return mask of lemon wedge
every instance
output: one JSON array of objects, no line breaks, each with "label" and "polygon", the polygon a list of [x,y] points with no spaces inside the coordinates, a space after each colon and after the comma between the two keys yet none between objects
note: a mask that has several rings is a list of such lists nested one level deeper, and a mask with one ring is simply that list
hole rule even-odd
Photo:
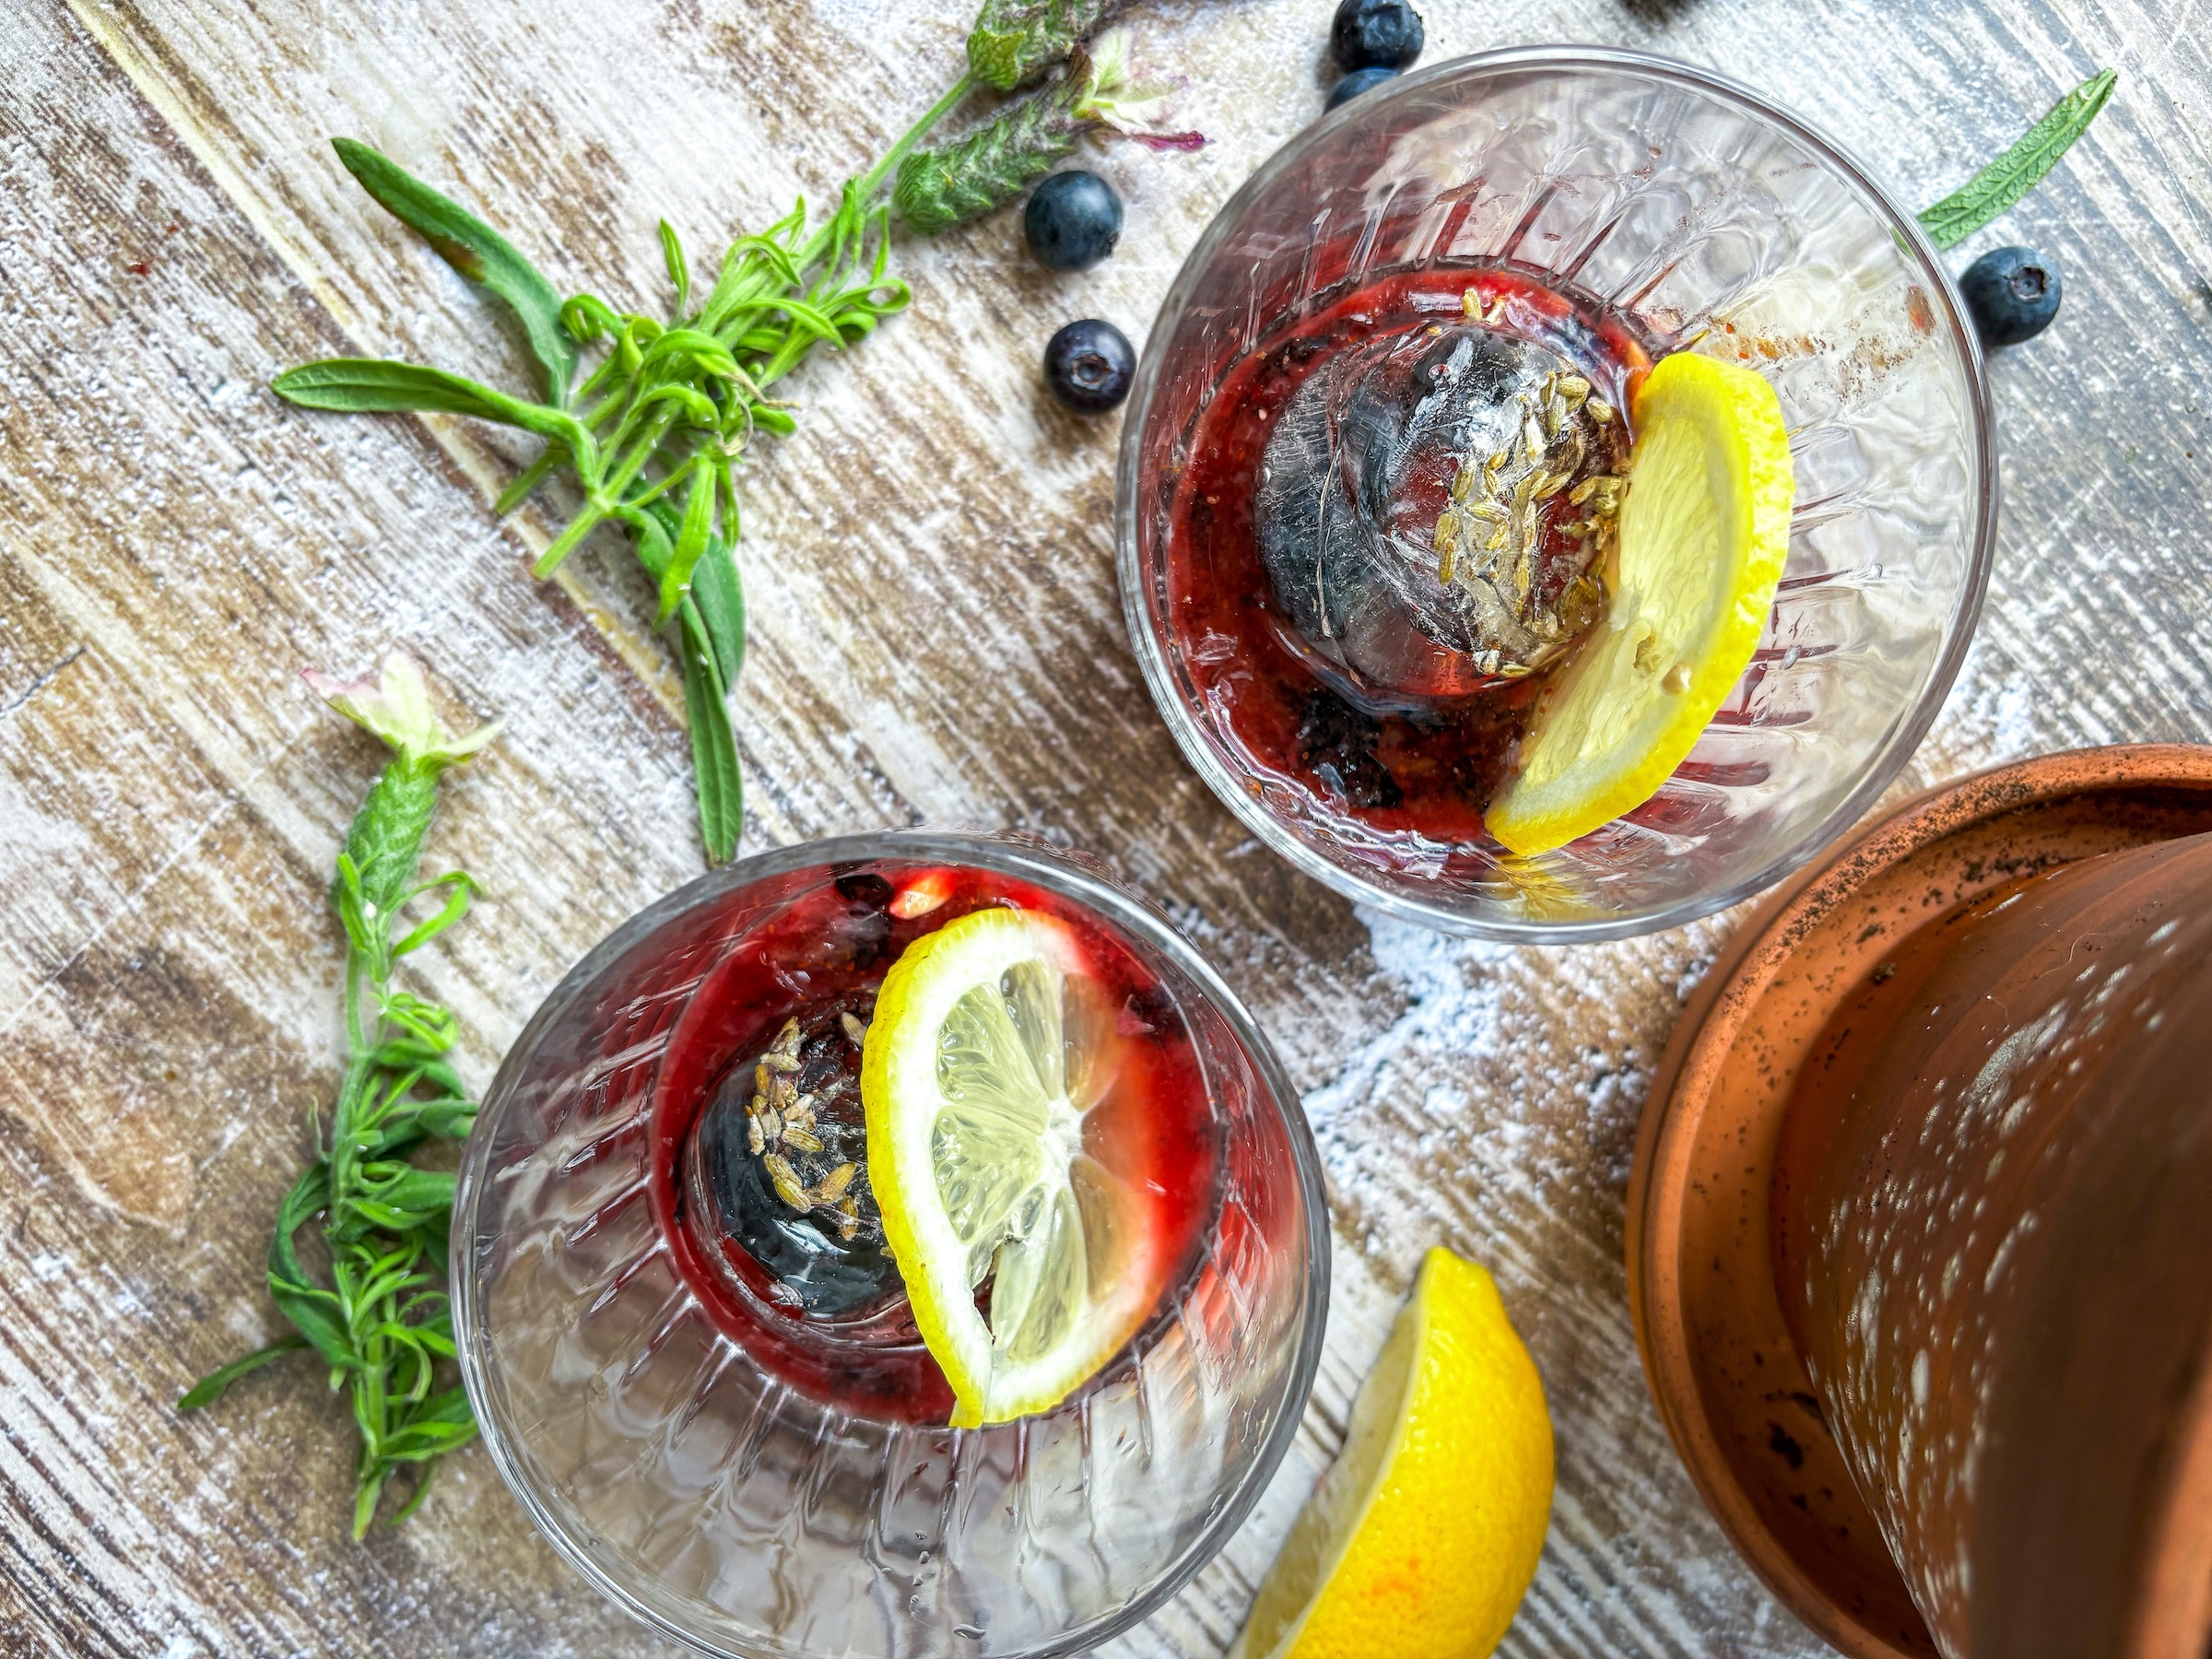
[{"label": "lemon wedge", "polygon": [[[995,908],[965,915],[910,945],[886,976],[865,1039],[861,1078],[872,1189],[922,1336],[957,1396],[951,1425],[974,1428],[1052,1408],[1101,1368],[1133,1336],[1160,1293],[1142,1205],[1122,1178],[1085,1150],[1085,1119],[1106,1099],[1116,1076],[1116,1014],[1070,928],[1048,915]],[[979,1310],[977,1290],[989,1278],[988,1315]]]},{"label": "lemon wedge", "polygon": [[1511,852],[1524,855],[1551,851],[1629,812],[1653,796],[1688,753],[1748,664],[1768,619],[1788,546],[1794,491],[1794,468],[1778,399],[1761,375],[1734,364],[1684,352],[1665,359],[1652,371],[1637,398],[1630,482],[1619,514],[1617,570],[1607,611],[1549,693],[1523,745],[1519,771],[1488,809],[1486,826]]},{"label": "lemon wedge", "polygon": [[1380,1358],[1354,1402],[1344,1450],[1307,1503],[1259,1590],[1250,1618],[1229,1659],[1374,1659],[1375,1655],[1419,1653],[1425,1659],[1484,1659],[1502,1638],[1535,1571],[1547,1527],[1554,1477],[1553,1436],[1540,1379],[1485,1268],[1431,1248]]}]

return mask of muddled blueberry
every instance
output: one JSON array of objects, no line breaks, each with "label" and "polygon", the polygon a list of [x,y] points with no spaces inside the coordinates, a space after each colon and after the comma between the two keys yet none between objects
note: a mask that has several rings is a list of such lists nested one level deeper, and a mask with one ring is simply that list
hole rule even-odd
[{"label": "muddled blueberry", "polygon": [[1081,270],[1099,263],[1113,252],[1124,223],[1124,206],[1112,186],[1095,173],[1072,169],[1049,175],[1032,193],[1024,212],[1024,229],[1029,247],[1039,262],[1054,270]]},{"label": "muddled blueberry", "polygon": [[1425,43],[1425,29],[1420,17],[1406,0],[1342,0],[1333,18],[1332,51],[1339,68],[1347,74],[1371,67],[1404,69],[1418,58]]},{"label": "muddled blueberry", "polygon": [[1068,408],[1086,414],[1104,413],[1118,406],[1127,394],[1134,376],[1136,356],[1125,335],[1110,324],[1094,318],[1067,324],[1050,339],[1044,356],[1045,377],[1055,396]]},{"label": "muddled blueberry", "polygon": [[2048,326],[2060,307],[2062,286],[2057,265],[2026,246],[2009,246],[1992,251],[1974,262],[1960,278],[1960,289],[1983,343],[1992,347],[2009,346],[2030,339]]},{"label": "muddled blueberry", "polygon": [[1349,806],[1360,809],[1390,808],[1403,802],[1403,791],[1374,753],[1383,731],[1380,722],[1324,688],[1310,695],[1295,739],[1295,759],[1328,790],[1341,796]]},{"label": "muddled blueberry", "polygon": [[847,872],[835,877],[833,885],[840,896],[855,904],[879,909],[887,906],[893,895],[893,889],[887,878],[873,871],[860,870]]},{"label": "muddled blueberry", "polygon": [[1389,66],[1377,65],[1356,70],[1340,77],[1332,89],[1326,102],[1326,109],[1333,110],[1395,76],[1398,71]]}]

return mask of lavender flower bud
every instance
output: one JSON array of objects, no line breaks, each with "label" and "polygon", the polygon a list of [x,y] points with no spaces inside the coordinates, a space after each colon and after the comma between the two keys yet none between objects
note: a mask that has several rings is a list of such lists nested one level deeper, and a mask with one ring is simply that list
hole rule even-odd
[{"label": "lavender flower bud", "polygon": [[966,45],[971,71],[980,84],[1007,91],[1030,81],[1070,57],[1077,46],[1126,4],[1125,0],[985,0]]},{"label": "lavender flower bud", "polygon": [[1070,153],[1084,134],[1101,129],[1174,147],[1190,147],[1203,141],[1195,135],[1159,135],[1145,124],[1165,100],[1164,94],[1132,84],[1129,32],[1114,29],[1087,48],[1077,48],[1065,73],[1050,84],[1002,108],[991,121],[947,145],[909,154],[898,171],[893,194],[894,208],[912,229],[928,235],[972,220],[1011,199]]}]

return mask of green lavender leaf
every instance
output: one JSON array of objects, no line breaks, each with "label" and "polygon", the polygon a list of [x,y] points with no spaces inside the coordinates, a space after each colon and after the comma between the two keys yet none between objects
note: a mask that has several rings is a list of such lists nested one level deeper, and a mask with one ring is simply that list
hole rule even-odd
[{"label": "green lavender leaf", "polygon": [[725,862],[734,854],[742,827],[743,788],[723,684],[713,649],[693,607],[687,606],[680,613],[686,621],[680,636],[687,713],[690,730],[702,840],[711,863]]},{"label": "green lavender leaf", "polygon": [[476,1102],[463,1098],[453,1097],[417,1103],[411,1107],[409,1116],[413,1124],[429,1136],[452,1139],[465,1139],[473,1124],[477,1110]]},{"label": "green lavender leaf", "polygon": [[219,1397],[233,1382],[290,1353],[306,1349],[310,1345],[306,1337],[294,1333],[218,1369],[201,1379],[175,1403],[177,1411],[188,1411],[203,1408]]},{"label": "green lavender leaf", "polygon": [[450,267],[505,303],[518,324],[544,375],[546,396],[556,406],[565,405],[575,365],[574,347],[560,324],[561,303],[549,282],[514,248],[488,225],[372,148],[351,139],[332,140],[341,161],[374,199],[423,237]]},{"label": "green lavender leaf", "polygon": [[670,319],[672,325],[682,323],[688,309],[690,277],[688,264],[677,233],[665,218],[659,221],[659,233],[665,261],[675,294]]},{"label": "green lavender leaf", "polygon": [[351,1369],[357,1362],[349,1335],[349,1323],[345,1306],[335,1294],[314,1284],[298,1259],[295,1234],[329,1205],[329,1164],[320,1159],[304,1171],[280,1206],[268,1253],[267,1275],[272,1298],[279,1311],[334,1369]]},{"label": "green lavender leaf", "polygon": [[369,1064],[382,1071],[411,1075],[418,1080],[458,1095],[464,1088],[456,1069],[443,1056],[444,1051],[410,1038],[379,1043],[369,1054]]},{"label": "green lavender leaf", "polygon": [[1124,0],[985,0],[966,43],[972,77],[984,86],[1010,91],[1068,58],[1078,45],[1128,2]]},{"label": "green lavender leaf", "polygon": [[738,366],[726,347],[714,335],[693,328],[670,328],[654,340],[641,354],[640,369],[652,369],[678,359],[690,363],[706,375],[724,380],[735,380],[739,374]]},{"label": "green lavender leaf", "polygon": [[400,909],[419,895],[442,890],[447,896],[439,912],[411,929],[409,933],[390,947],[390,957],[396,960],[423,946],[463,918],[480,888],[465,871],[452,871],[431,882],[420,884],[402,899]]},{"label": "green lavender leaf", "polygon": [[1960,189],[1917,216],[1938,250],[1952,249],[2021,200],[2041,181],[2086,130],[2112,95],[2118,73],[2108,68],[2088,79],[2065,97],[2026,135]]},{"label": "green lavender leaf", "polygon": [[734,557],[721,536],[710,534],[699,562],[692,573],[690,599],[697,608],[712,649],[721,680],[725,687],[735,686],[742,670],[746,643],[746,609],[740,579]]},{"label": "green lavender leaf", "polygon": [[429,367],[383,359],[337,359],[318,360],[282,372],[272,381],[272,389],[294,404],[315,409],[346,413],[421,411],[456,413],[527,429],[588,452],[592,447],[588,434],[574,418],[559,409],[517,399],[453,373]]},{"label": "green lavender leaf", "polygon": [[464,1389],[455,1389],[432,1398],[394,1431],[384,1437],[382,1454],[395,1461],[418,1461],[431,1458],[466,1443],[476,1433],[476,1426]]},{"label": "green lavender leaf", "polygon": [[[721,682],[725,689],[735,685],[742,670],[746,643],[746,609],[740,578],[733,554],[721,535],[711,532],[691,580],[691,591],[686,603],[692,606],[712,652]],[[665,497],[625,515],[638,539],[640,563],[659,582],[673,559],[675,540],[680,529],[680,516]],[[736,527],[735,493],[725,479],[731,530]]]},{"label": "green lavender leaf", "polygon": [[660,577],[658,625],[665,625],[688,592],[695,570],[704,553],[712,521],[717,482],[709,466],[694,462],[683,513],[667,566]]}]

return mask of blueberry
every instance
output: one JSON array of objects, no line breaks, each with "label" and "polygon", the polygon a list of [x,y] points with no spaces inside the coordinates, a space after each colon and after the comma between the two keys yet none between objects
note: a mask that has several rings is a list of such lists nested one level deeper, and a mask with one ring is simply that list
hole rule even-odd
[{"label": "blueberry", "polygon": [[1959,280],[1962,294],[1983,343],[1993,347],[2020,343],[2041,332],[2053,319],[2061,303],[2062,285],[2057,266],[2025,246],[2010,246],[1991,251],[1973,263]]},{"label": "blueberry", "polygon": [[1118,406],[1128,394],[1135,365],[1135,355],[1127,338],[1111,324],[1097,320],[1081,320],[1064,326],[1049,340],[1044,361],[1047,381],[1055,396],[1067,407],[1085,414],[1103,413]]},{"label": "blueberry", "polygon": [[1342,796],[1350,807],[1364,809],[1386,809],[1402,804],[1404,793],[1374,752],[1383,734],[1382,724],[1326,688],[1316,688],[1308,699],[1295,739],[1295,758],[1330,791]]},{"label": "blueberry", "polygon": [[1347,74],[1371,67],[1404,69],[1417,60],[1426,41],[1422,19],[1405,0],[1341,0],[1332,25],[1332,49],[1338,67]]},{"label": "blueberry", "polygon": [[1112,186],[1097,175],[1084,171],[1066,171],[1049,175],[1031,194],[1024,214],[1025,235],[1030,251],[1042,265],[1056,270],[1080,270],[1097,264],[1113,251],[1124,223],[1123,204]]},{"label": "blueberry", "polygon": [[1332,110],[1395,76],[1398,70],[1386,66],[1377,65],[1356,70],[1339,78],[1327,98],[1326,108]]}]

